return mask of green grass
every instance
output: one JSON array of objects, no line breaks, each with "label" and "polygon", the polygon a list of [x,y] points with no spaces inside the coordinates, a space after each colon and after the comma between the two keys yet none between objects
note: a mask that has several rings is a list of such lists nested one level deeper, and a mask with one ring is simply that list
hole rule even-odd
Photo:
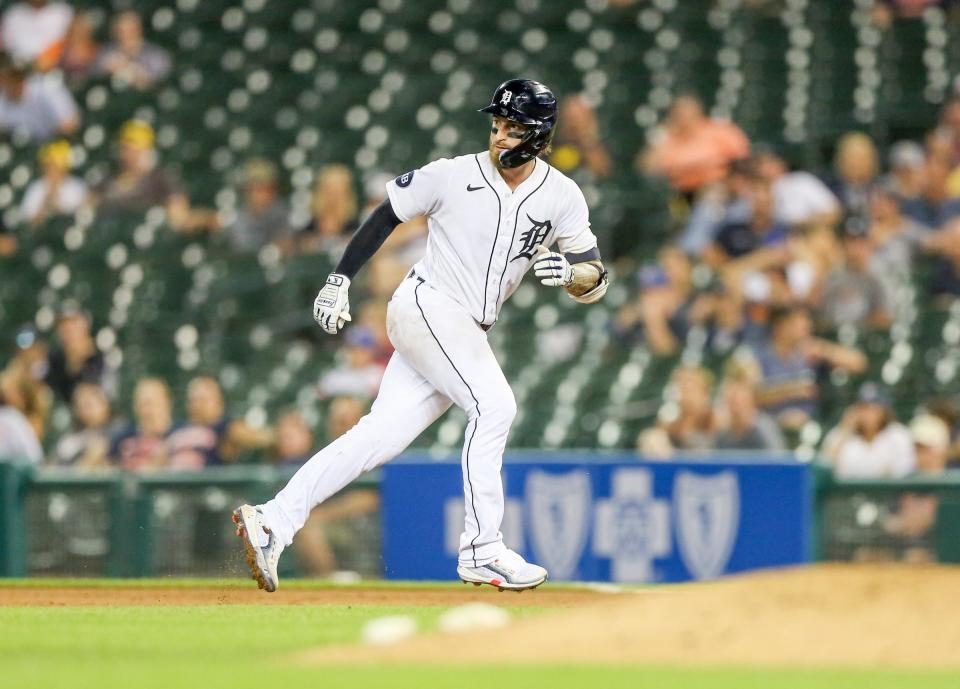
[{"label": "green grass", "polygon": [[[0,607],[0,666],[5,687],[44,689],[455,689],[479,683],[499,688],[603,689],[739,689],[755,687],[766,689],[945,689],[959,686],[957,673],[850,670],[711,669],[539,666],[497,667],[495,643],[478,650],[476,665],[462,668],[398,667],[307,667],[292,660],[294,652],[324,645],[357,641],[364,623],[381,615],[412,614],[426,630],[432,627],[442,608],[361,605],[345,606],[286,606],[233,605],[180,607]],[[541,614],[546,608],[514,609],[516,615]]]}]

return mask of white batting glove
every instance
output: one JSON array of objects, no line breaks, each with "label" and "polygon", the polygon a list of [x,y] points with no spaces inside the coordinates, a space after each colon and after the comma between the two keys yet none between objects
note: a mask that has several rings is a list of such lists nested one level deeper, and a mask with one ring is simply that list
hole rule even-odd
[{"label": "white batting glove", "polygon": [[534,272],[543,285],[554,287],[565,287],[571,284],[574,278],[574,270],[563,254],[551,251],[541,244],[537,248],[537,258],[534,264]]},{"label": "white batting glove", "polygon": [[324,331],[332,335],[336,334],[344,327],[345,323],[352,320],[349,311],[348,290],[351,280],[342,274],[331,273],[327,278],[326,283],[319,293],[314,302],[313,312],[314,318]]}]

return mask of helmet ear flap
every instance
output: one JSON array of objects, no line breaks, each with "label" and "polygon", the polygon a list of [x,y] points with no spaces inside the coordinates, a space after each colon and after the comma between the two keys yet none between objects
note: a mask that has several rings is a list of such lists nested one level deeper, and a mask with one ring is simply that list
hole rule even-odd
[{"label": "helmet ear flap", "polygon": [[537,157],[549,144],[553,137],[553,123],[543,122],[530,128],[518,145],[511,149],[501,153],[499,157],[500,164],[505,168],[511,168],[518,167]]}]

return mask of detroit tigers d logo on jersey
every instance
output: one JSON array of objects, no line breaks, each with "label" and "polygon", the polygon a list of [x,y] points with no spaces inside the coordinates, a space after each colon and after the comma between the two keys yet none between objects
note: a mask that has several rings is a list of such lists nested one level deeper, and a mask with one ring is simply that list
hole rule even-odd
[{"label": "detroit tigers d logo on jersey", "polygon": [[539,221],[534,219],[529,215],[526,216],[531,223],[531,227],[520,235],[521,246],[518,254],[511,259],[511,262],[521,258],[532,259],[538,245],[542,244],[552,229],[552,224],[550,220]]}]

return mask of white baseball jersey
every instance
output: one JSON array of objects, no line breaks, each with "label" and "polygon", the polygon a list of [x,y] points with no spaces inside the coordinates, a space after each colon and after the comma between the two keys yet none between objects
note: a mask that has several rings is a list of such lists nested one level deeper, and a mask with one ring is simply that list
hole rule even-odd
[{"label": "white baseball jersey", "polygon": [[511,191],[485,152],[436,161],[398,177],[387,184],[387,192],[396,216],[404,221],[423,214],[428,217],[428,242],[426,254],[414,267],[416,273],[437,289],[464,306],[478,323],[491,326],[496,320],[502,305],[516,289],[532,262],[538,245],[552,246],[556,243],[564,254],[581,254],[595,248],[598,243],[590,228],[587,205],[581,191],[575,182],[544,161],[537,158],[532,174],[515,190]]}]

